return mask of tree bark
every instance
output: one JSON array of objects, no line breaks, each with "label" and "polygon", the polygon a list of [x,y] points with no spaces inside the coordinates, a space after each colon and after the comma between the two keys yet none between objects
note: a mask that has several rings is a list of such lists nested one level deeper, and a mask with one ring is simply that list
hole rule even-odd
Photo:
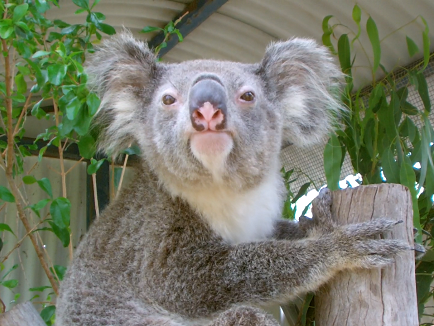
[{"label": "tree bark", "polygon": [[[317,326],[357,326],[361,325],[384,326],[419,326],[416,293],[414,252],[408,251],[398,255],[394,264],[383,269],[345,271],[340,273],[328,284],[323,287],[317,294],[315,298],[315,318]],[[383,237],[403,240],[408,242],[410,246],[414,247],[413,230],[413,216],[411,195],[408,189],[401,185],[395,184],[376,185],[362,186],[352,189],[334,191],[332,212],[339,225],[369,221],[381,217],[404,221]]]},{"label": "tree bark", "polygon": [[0,325],[3,326],[46,326],[45,322],[42,319],[39,314],[34,307],[32,303],[28,301],[24,303],[19,304],[14,307],[9,311],[5,313],[0,315]]}]

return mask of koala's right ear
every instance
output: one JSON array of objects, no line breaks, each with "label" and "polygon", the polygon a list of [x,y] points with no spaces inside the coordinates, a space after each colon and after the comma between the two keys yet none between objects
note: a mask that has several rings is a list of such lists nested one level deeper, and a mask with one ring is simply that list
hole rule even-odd
[{"label": "koala's right ear", "polygon": [[335,116],[344,110],[339,101],[341,84],[343,76],[326,47],[319,46],[314,40],[294,38],[285,42],[277,42],[269,46],[261,63],[259,72],[265,83],[271,100],[282,107],[283,131],[282,141],[284,144],[291,143],[302,146],[320,142],[333,127]]},{"label": "koala's right ear", "polygon": [[102,101],[94,121],[96,126],[100,127],[101,131],[98,142],[98,147],[107,153],[116,156],[118,152],[128,147],[134,139],[134,131],[140,128],[137,124],[137,114],[144,96],[152,91],[157,69],[156,58],[154,54],[148,47],[146,43],[135,40],[131,33],[127,31],[123,32],[104,41],[94,54],[92,54],[86,63],[86,71],[88,75],[88,86],[90,90],[96,92]]}]

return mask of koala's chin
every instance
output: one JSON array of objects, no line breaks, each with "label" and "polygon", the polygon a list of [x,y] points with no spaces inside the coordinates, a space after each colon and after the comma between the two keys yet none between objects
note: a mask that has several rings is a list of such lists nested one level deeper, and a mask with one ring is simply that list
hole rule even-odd
[{"label": "koala's chin", "polygon": [[193,154],[203,165],[213,175],[214,179],[221,180],[221,176],[225,169],[225,163],[229,154],[233,147],[233,139],[227,132],[211,131],[192,133],[190,140],[190,146]]}]

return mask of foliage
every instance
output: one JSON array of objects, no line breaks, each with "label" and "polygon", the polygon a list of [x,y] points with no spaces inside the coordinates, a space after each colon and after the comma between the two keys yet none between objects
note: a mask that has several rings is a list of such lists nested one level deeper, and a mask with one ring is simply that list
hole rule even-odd
[{"label": "foliage", "polygon": [[[71,216],[71,204],[67,192],[66,177],[77,165],[65,172],[64,151],[72,144],[77,144],[81,160],[88,163],[88,174],[92,175],[96,192],[96,173],[103,163],[111,158],[95,157],[95,141],[98,132],[91,128],[91,120],[98,110],[100,103],[98,96],[86,87],[87,76],[83,68],[87,54],[94,52],[94,45],[100,42],[104,34],[111,35],[117,31],[105,22],[105,15],[94,10],[100,0],[72,0],[77,7],[75,14],[83,16],[83,24],[70,24],[59,19],[49,20],[46,13],[54,7],[59,7],[58,0],[0,0],[0,23],[1,59],[4,69],[0,83],[0,166],[6,176],[7,184],[0,185],[0,212],[8,205],[14,205],[26,232],[24,238],[18,239],[11,225],[0,223],[0,287],[14,290],[20,281],[12,278],[10,273],[18,268],[18,263],[7,269],[8,259],[26,238],[30,238],[50,284],[30,288],[29,291],[39,293],[49,288],[50,292],[42,302],[41,316],[48,326],[55,323],[55,306],[52,302],[53,294],[57,295],[59,282],[63,279],[66,267],[53,264],[47,252],[41,250],[44,246],[39,232],[46,231],[54,233],[71,259],[73,250],[70,223],[77,216]],[[39,179],[32,175],[33,167],[27,171],[24,164],[25,157],[37,154],[40,162],[48,149],[55,147],[58,152],[62,192],[60,196],[53,193],[52,184],[58,181],[43,177]],[[25,123],[29,115],[51,121],[52,126],[39,134],[32,145],[22,141],[25,134]],[[169,36],[175,33],[181,42],[182,36],[176,26],[182,18],[168,24],[163,28],[146,26],[143,32],[160,31],[164,34],[164,41],[155,50],[157,54]],[[112,181],[120,188],[128,157],[139,153],[136,146],[132,146],[124,152],[126,158],[120,174],[116,172],[112,161],[113,175],[123,175]],[[30,202],[26,195],[26,188],[35,190],[35,186],[46,197],[37,202]],[[3,236],[6,232],[16,238],[13,248],[8,252],[3,251]],[[0,296],[0,313],[4,312],[5,306]],[[19,299],[20,294],[16,293],[14,299],[15,304]],[[35,294],[31,300],[39,298],[41,294]],[[98,202],[94,207],[98,215]]]},{"label": "foliage", "polygon": [[[343,101],[349,109],[348,115],[342,120],[343,128],[331,137],[324,152],[324,162],[328,184],[331,189],[337,189],[344,155],[348,154],[355,173],[360,173],[364,184],[385,183],[399,183],[408,187],[411,193],[414,215],[414,225],[417,230],[416,241],[425,245],[428,249],[427,255],[416,263],[419,312],[422,317],[425,303],[434,295],[431,285],[433,281],[434,261],[433,249],[434,221],[434,210],[433,205],[434,183],[433,145],[434,137],[432,122],[431,104],[424,72],[430,60],[429,28],[424,18],[419,16],[412,23],[420,22],[423,27],[422,33],[423,47],[422,53],[423,58],[420,64],[410,68],[402,67],[399,75],[394,71],[389,73],[381,63],[381,46],[384,39],[380,41],[379,32],[372,17],[368,17],[365,31],[361,25],[361,10],[357,4],[353,10],[352,16],[358,31],[354,32],[348,27],[348,33],[337,33],[343,29],[342,24],[330,25],[331,15],[323,19],[323,42],[337,56],[346,81],[343,97]],[[356,67],[354,63],[355,57],[362,53],[355,53],[354,47],[362,32],[366,32],[372,47],[372,53],[369,57],[365,48],[363,51],[367,57],[372,78],[372,88],[354,91],[353,76]],[[410,58],[420,52],[415,42],[407,36],[406,42]],[[409,92],[417,92],[423,104],[422,108],[415,107],[408,98]],[[377,79],[377,75],[382,75],[382,79]]]},{"label": "foliage", "polygon": [[[0,128],[0,145],[1,157],[0,164],[6,176],[8,187],[0,186],[0,196],[2,208],[8,203],[14,203],[23,224],[50,282],[53,293],[57,294],[60,269],[48,264],[49,259],[42,250],[42,240],[37,234],[38,230],[50,231],[56,235],[64,246],[72,251],[70,223],[70,209],[71,205],[66,192],[66,174],[63,162],[63,152],[70,143],[78,143],[83,157],[89,158],[94,155],[94,138],[89,133],[90,121],[97,111],[100,102],[97,96],[86,88],[87,77],[83,68],[86,52],[93,52],[93,43],[101,40],[103,34],[115,34],[114,28],[104,23],[105,17],[102,13],[92,11],[99,0],[90,5],[88,0],[76,0],[72,1],[79,7],[75,14],[86,13],[85,23],[72,25],[58,19],[52,20],[46,19],[46,14],[50,7],[59,5],[56,0],[40,0],[32,1],[17,0],[0,2],[0,34],[2,50],[1,56],[4,67],[4,77],[0,82],[0,95],[2,99],[0,106],[1,121]],[[38,149],[37,143],[28,145],[20,143],[25,133],[25,122],[29,114],[39,119],[52,120],[53,126],[38,136],[36,141],[43,140],[44,144],[39,151],[39,162],[49,146],[58,147],[60,161],[63,195],[57,198],[53,193],[51,185],[52,181],[45,177],[38,180],[24,168],[24,159]],[[31,203],[22,195],[24,187],[35,187],[36,185],[47,197],[36,203]],[[0,274],[1,286],[13,289],[18,285],[18,280],[7,278],[8,274],[19,265],[15,265],[5,273]],[[53,321],[55,305],[49,305],[43,309],[41,314],[49,326]],[[17,239],[17,243],[9,253],[5,253],[0,266],[3,271],[8,256],[18,247],[24,239]],[[0,232],[13,232],[9,225],[1,224]],[[52,112],[41,107],[47,103],[52,103]],[[36,218],[36,225],[32,223],[32,213]]]}]

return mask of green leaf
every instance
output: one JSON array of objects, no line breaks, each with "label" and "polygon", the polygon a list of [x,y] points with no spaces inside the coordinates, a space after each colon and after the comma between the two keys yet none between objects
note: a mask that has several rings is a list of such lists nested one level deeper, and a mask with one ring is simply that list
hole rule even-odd
[{"label": "green leaf", "polygon": [[418,72],[416,75],[418,83],[418,92],[424,104],[425,111],[429,113],[431,111],[430,94],[429,96],[428,86],[425,77],[422,72]]},{"label": "green leaf", "polygon": [[4,223],[0,223],[0,232],[5,231],[12,233],[14,235],[15,235],[11,228],[9,227],[10,226]]},{"label": "green leaf", "polygon": [[311,184],[311,182],[306,182],[308,183],[303,184],[300,188],[297,194],[292,200],[291,202],[294,203],[303,196],[307,194],[306,193],[309,188]]},{"label": "green leaf", "polygon": [[399,128],[399,130],[401,137],[408,137],[411,143],[415,139],[416,133],[416,127],[414,123],[410,118],[406,117],[401,124]]},{"label": "green leaf", "polygon": [[332,134],[328,142],[325,147],[324,152],[324,165],[325,173],[327,181],[327,186],[331,191],[339,189],[339,185],[338,185],[340,177],[342,158],[343,158],[341,145],[336,135]]},{"label": "green leaf", "polygon": [[48,79],[52,84],[57,86],[62,84],[62,83],[67,71],[67,67],[66,65],[58,64],[54,64],[49,66],[48,67]]},{"label": "green leaf", "polygon": [[91,8],[92,9],[101,1],[99,0],[95,0]]},{"label": "green leaf", "polygon": [[94,156],[96,149],[96,143],[94,138],[89,134],[85,134],[87,135],[82,136],[79,141],[78,144],[80,155],[86,159],[90,159]]},{"label": "green leaf", "polygon": [[50,221],[47,223],[49,223],[51,227],[53,232],[59,239],[64,247],[68,247],[70,242],[70,233],[68,229],[69,228],[61,228],[54,223]]},{"label": "green leaf", "polygon": [[96,173],[98,170],[102,165],[106,159],[96,160],[92,158],[91,160],[91,164],[89,165],[87,169],[87,173],[90,175]]},{"label": "green leaf", "polygon": [[40,188],[44,191],[52,198],[52,189],[51,184],[49,179],[44,177],[44,178],[41,179],[37,181],[38,184]]},{"label": "green leaf", "polygon": [[69,227],[70,221],[70,211],[71,205],[69,200],[68,199],[63,197],[60,197],[53,200],[50,207],[50,213],[52,217],[53,221],[55,225],[62,229]]},{"label": "green leaf", "polygon": [[43,99],[42,99],[34,105],[31,111],[31,115],[39,119],[46,117],[47,114],[46,113],[43,109],[40,108],[40,104],[45,100]]},{"label": "green leaf", "polygon": [[369,99],[368,107],[374,113],[376,113],[380,108],[382,103],[385,99],[386,95],[385,96],[384,88],[382,84],[377,84],[371,93]]},{"label": "green leaf", "polygon": [[163,31],[163,29],[158,27],[148,26],[144,27],[140,32],[141,33],[149,33],[159,31]]},{"label": "green leaf", "polygon": [[38,12],[42,14],[46,12],[50,7],[46,0],[35,0],[35,5]]},{"label": "green leaf", "polygon": [[352,44],[360,37],[361,31],[361,24],[360,26],[361,18],[361,11],[360,7],[356,4],[353,8],[352,17],[355,22],[356,22],[358,29],[358,31],[351,43]]},{"label": "green leaf", "polygon": [[73,120],[76,118],[79,112],[81,107],[81,103],[79,99],[76,96],[67,104],[66,109],[66,114],[68,118],[68,119]]},{"label": "green leaf", "polygon": [[25,80],[23,75],[20,73],[15,76],[15,83],[17,86],[17,92],[22,94],[26,93],[27,89],[27,84]]},{"label": "green leaf", "polygon": [[12,280],[2,281],[0,284],[10,289],[11,289],[15,288],[18,284],[18,280],[14,279]]},{"label": "green leaf", "polygon": [[29,291],[36,292],[41,292],[45,290],[46,289],[52,289],[52,287],[50,286],[43,286],[39,287],[29,288]]},{"label": "green leaf", "polygon": [[366,29],[372,46],[374,56],[374,60],[372,70],[374,74],[377,70],[379,66],[381,57],[381,49],[379,36],[377,27],[375,22],[370,16],[367,21]]},{"label": "green leaf", "polygon": [[430,54],[430,42],[429,31],[429,27],[425,19],[421,16],[420,17],[421,19],[425,27],[425,28],[422,35],[423,40],[423,44],[424,62],[424,67],[422,68],[426,68],[429,62]]},{"label": "green leaf", "polygon": [[91,9],[89,7],[89,1],[87,0],[72,0],[74,4],[75,4],[80,7],[85,9],[87,10]]},{"label": "green leaf", "polygon": [[0,28],[0,37],[4,39],[8,39],[13,33],[14,31],[14,27],[12,26],[3,26],[1,27]]},{"label": "green leaf", "polygon": [[322,22],[322,28],[323,32],[322,39],[323,44],[328,47],[330,51],[334,54],[336,54],[336,52],[333,45],[331,41],[331,36],[333,32],[333,31],[329,26],[329,21],[333,16],[331,15],[329,15],[325,17]]},{"label": "green leaf", "polygon": [[112,35],[116,34],[116,30],[110,25],[103,23],[98,23],[98,25],[95,24],[95,25],[97,28],[99,30],[108,35]]},{"label": "green leaf", "polygon": [[94,93],[89,93],[89,94],[87,97],[86,102],[88,106],[89,110],[89,114],[90,116],[94,116],[98,110],[99,107],[101,102],[98,96]]},{"label": "green leaf", "polygon": [[[64,278],[67,268],[64,266],[58,265],[54,265],[54,270],[56,273],[60,281],[61,279],[61,282]],[[54,275],[53,269],[51,267],[50,270],[53,274]]]},{"label": "green leaf", "polygon": [[416,179],[414,171],[412,167],[410,159],[406,155],[401,165],[400,170],[400,182],[409,189],[412,197],[413,209],[413,218],[415,227],[420,230],[420,217],[418,208],[417,193],[415,187]]},{"label": "green leaf", "polygon": [[45,321],[44,322],[48,323],[54,314],[56,310],[56,308],[53,304],[52,306],[48,306],[43,309],[40,314],[41,318]]},{"label": "green leaf", "polygon": [[13,265],[2,277],[1,280],[2,282],[7,276],[8,275],[14,270],[16,270],[18,268],[18,264]]},{"label": "green leaf", "polygon": [[419,49],[415,42],[410,38],[407,36],[406,35],[407,46],[409,55],[412,57],[419,52]]},{"label": "green leaf", "polygon": [[13,17],[13,22],[15,23],[21,20],[26,14],[28,10],[29,5],[25,3],[17,6],[14,8]]},{"label": "green leaf", "polygon": [[410,103],[406,101],[402,103],[401,104],[401,108],[402,112],[408,115],[417,115],[419,112],[419,110],[414,106]]},{"label": "green leaf", "polygon": [[341,35],[338,41],[338,55],[341,68],[342,72],[346,74],[351,75],[351,62],[350,47],[350,43],[347,34],[342,34],[344,35]]},{"label": "green leaf", "polygon": [[390,148],[388,146],[383,152],[381,156],[381,160],[383,171],[388,183],[399,183],[399,169],[398,162],[396,162],[393,154]]},{"label": "green leaf", "polygon": [[37,51],[36,53],[32,55],[32,58],[38,58],[44,56],[52,54],[50,53],[52,52],[44,51],[40,50],[42,51]]},{"label": "green leaf", "polygon": [[15,199],[12,193],[6,187],[2,186],[0,186],[0,199],[6,202],[15,202]]},{"label": "green leaf", "polygon": [[25,175],[22,179],[24,183],[29,185],[32,184],[36,183],[37,181],[37,180],[34,176],[28,175],[26,177]]},{"label": "green leaf", "polygon": [[85,12],[87,12],[87,10],[82,8],[83,9],[79,9],[75,11],[75,14],[79,14]]},{"label": "green leaf", "polygon": [[177,29],[175,29],[174,32],[178,37],[179,42],[183,42],[183,40],[184,40],[182,35],[181,32]]},{"label": "green leaf", "polygon": [[44,199],[35,204],[27,206],[37,215],[40,219],[40,210],[46,206],[51,200],[52,199]]}]

